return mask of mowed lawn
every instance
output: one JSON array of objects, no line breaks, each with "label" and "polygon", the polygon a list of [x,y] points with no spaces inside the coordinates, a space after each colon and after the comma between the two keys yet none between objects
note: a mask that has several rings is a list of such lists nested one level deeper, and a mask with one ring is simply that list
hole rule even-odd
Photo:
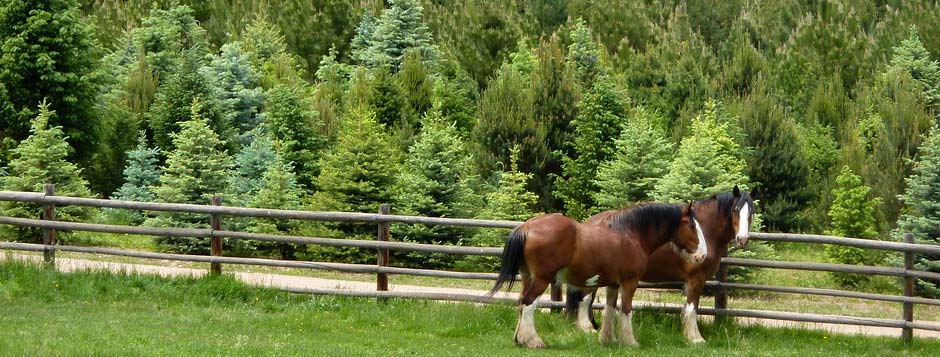
[{"label": "mowed lawn", "polygon": [[639,312],[633,322],[641,347],[637,349],[599,345],[596,334],[582,334],[558,314],[543,312],[536,316],[536,326],[549,348],[535,352],[515,347],[512,338],[517,313],[513,306],[434,302],[396,299],[385,300],[299,295],[247,286],[227,276],[185,279],[91,272],[66,274],[30,264],[8,261],[0,263],[0,356],[32,355],[335,355],[352,356],[399,355],[444,356],[547,355],[730,355],[804,356],[809,355],[935,355],[940,349],[939,340],[919,339],[907,346],[895,338],[841,336],[815,331],[703,324],[703,333],[709,343],[699,346],[686,345],[681,335],[676,315]]}]

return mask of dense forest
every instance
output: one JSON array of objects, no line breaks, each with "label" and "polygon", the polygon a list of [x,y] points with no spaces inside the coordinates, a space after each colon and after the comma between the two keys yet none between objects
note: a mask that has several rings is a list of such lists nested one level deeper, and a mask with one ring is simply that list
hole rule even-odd
[{"label": "dense forest", "polygon": [[[7,0],[0,7],[0,179],[3,190],[41,191],[41,183],[56,183],[57,194],[162,202],[206,203],[212,195],[223,194],[226,205],[294,209],[375,212],[379,203],[391,203],[393,214],[523,220],[539,212],[561,212],[580,220],[598,211],[651,200],[673,202],[701,199],[737,185],[750,191],[758,202],[761,230],[829,234],[899,241],[901,232],[914,232],[921,243],[940,241],[940,141],[936,127],[940,104],[940,5],[937,1],[847,0],[720,1],[546,0],[481,1],[415,0],[364,1],[238,0],[113,1],[109,0]],[[392,234],[405,241],[476,245],[501,243],[502,236],[460,228],[399,225]],[[232,229],[352,237],[372,234],[373,227],[344,224],[299,226],[291,221],[231,221]],[[206,218],[175,215],[96,213],[75,208],[61,216],[179,227],[205,225]],[[302,250],[290,245],[234,246],[228,249],[293,257],[309,255],[349,260],[373,259],[355,249]],[[205,242],[166,238],[160,243],[174,251],[199,252],[208,248]],[[402,256],[398,261],[445,265],[460,264],[444,257]],[[4,215],[36,217],[38,208],[5,204]],[[34,241],[36,230],[4,227],[17,240]],[[832,256],[857,263],[868,259],[852,251],[833,251]],[[940,271],[940,262],[923,257],[921,264]]]}]

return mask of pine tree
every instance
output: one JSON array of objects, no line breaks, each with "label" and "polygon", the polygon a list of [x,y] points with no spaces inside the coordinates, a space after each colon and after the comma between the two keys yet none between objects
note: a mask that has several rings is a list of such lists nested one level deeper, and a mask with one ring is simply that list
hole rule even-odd
[{"label": "pine tree", "polygon": [[[50,109],[50,104],[44,101],[39,106],[38,114],[31,122],[30,136],[21,142],[13,151],[14,158],[8,165],[8,176],[2,180],[2,189],[10,191],[42,192],[44,184],[55,184],[55,194],[65,196],[90,197],[91,193],[87,187],[88,183],[80,176],[82,170],[66,159],[70,148],[61,126],[48,126],[56,113]],[[0,234],[18,241],[32,243],[41,243],[42,229],[34,227],[2,225],[0,229]],[[42,208],[38,205],[14,202],[2,202],[0,206],[0,215],[34,219],[41,217]],[[89,209],[77,206],[64,206],[56,209],[56,219],[64,221],[80,221],[88,218],[91,214]]]},{"label": "pine tree", "polygon": [[[496,188],[485,194],[483,208],[477,215],[477,219],[524,221],[537,215],[538,196],[526,189],[528,181],[532,179],[532,174],[521,172],[518,166],[519,148],[510,148],[510,166],[508,171],[501,170],[496,173],[497,182]],[[468,239],[468,245],[495,247],[502,246],[510,230],[504,229],[484,229]],[[479,271],[493,271],[498,269],[500,262],[498,257],[467,256],[461,263],[459,267]]]},{"label": "pine tree", "polygon": [[202,58],[196,56],[200,51],[190,50],[183,58],[181,63],[176,71],[158,91],[152,107],[147,116],[153,139],[154,144],[163,151],[169,153],[175,150],[173,135],[181,129],[181,123],[191,119],[191,105],[195,99],[202,103],[199,107],[202,112],[198,114],[205,119],[218,136],[234,149],[235,137],[231,123],[225,122],[218,104],[218,91],[198,69],[202,66]]},{"label": "pine tree", "polygon": [[233,42],[222,46],[220,54],[211,56],[211,60],[200,71],[219,91],[220,110],[223,122],[228,123],[234,127],[238,136],[238,143],[244,145],[251,142],[251,138],[247,137],[248,133],[260,123],[261,118],[257,115],[264,100],[264,92],[260,85],[260,78],[251,65],[248,54],[243,51],[239,43]]},{"label": "pine tree", "polygon": [[387,65],[395,72],[401,69],[406,55],[410,52],[417,52],[423,60],[433,64],[438,56],[438,49],[432,42],[431,32],[425,24],[421,22],[423,10],[422,6],[415,0],[389,0],[389,6],[374,23],[370,13],[365,16],[356,31],[356,37],[352,40],[353,56],[359,63],[371,68]]},{"label": "pine tree", "polygon": [[[892,233],[893,238],[898,241],[902,241],[904,233],[914,233],[915,243],[924,244],[940,244],[940,231],[936,228],[940,226],[940,180],[940,128],[935,124],[921,145],[919,154],[913,165],[913,173],[905,179],[906,188],[903,194],[899,195],[904,209],[897,223],[897,227]],[[934,255],[916,254],[915,259],[915,269],[936,272],[940,272],[940,257]],[[919,295],[934,298],[940,297],[940,287],[936,282],[917,279],[916,284],[916,289]]]},{"label": "pine tree", "polygon": [[664,133],[656,129],[653,123],[661,121],[643,107],[637,107],[628,122],[622,124],[622,130],[618,139],[614,142],[615,146],[614,153],[609,160],[602,163],[598,168],[594,184],[600,189],[592,195],[598,206],[598,210],[620,208],[627,205],[651,200],[654,186],[668,171],[673,151],[673,144],[666,138]]},{"label": "pine tree", "polygon": [[[399,160],[399,155],[387,136],[383,127],[376,122],[374,113],[358,108],[352,108],[345,119],[334,148],[320,158],[321,173],[317,178],[318,190],[309,201],[313,210],[357,212],[375,212],[380,204],[386,204],[393,201],[396,172],[395,168]],[[363,251],[356,248],[311,248],[324,258],[348,262],[360,263],[374,260],[374,252]],[[374,226],[348,223],[341,223],[334,225],[344,238],[368,237],[374,236]]]},{"label": "pine tree", "polygon": [[[200,115],[204,112],[202,102],[194,99],[190,106],[190,120],[181,122],[179,132],[172,134],[173,146],[177,149],[169,153],[158,186],[153,190],[160,202],[205,204],[210,201],[213,195],[219,195],[225,192],[232,167],[232,157],[224,150],[225,144],[210,127],[208,121]],[[147,220],[146,225],[184,228],[205,227],[209,224],[207,215],[166,213]],[[169,250],[184,253],[208,254],[209,243],[207,239],[179,237],[157,237],[156,242]]]},{"label": "pine tree", "polygon": [[924,47],[920,39],[916,25],[911,25],[909,38],[902,41],[900,45],[894,48],[894,53],[889,67],[889,71],[903,71],[911,75],[914,80],[920,84],[922,91],[927,103],[928,109],[933,110],[935,113],[940,114],[940,63],[936,60],[931,60],[931,55]]},{"label": "pine tree", "polygon": [[[836,186],[832,191],[834,199],[829,211],[829,215],[832,220],[831,229],[827,230],[826,234],[837,236],[866,239],[877,239],[879,234],[876,215],[882,203],[880,198],[872,196],[871,188],[862,184],[861,178],[853,172],[848,166],[844,166],[836,181]],[[826,255],[834,261],[843,264],[866,265],[875,265],[883,261],[883,255],[878,252],[852,247],[831,245],[825,247]],[[839,283],[845,286],[856,287],[870,280],[869,276],[858,274],[833,273],[833,278]]]},{"label": "pine tree", "polygon": [[[69,156],[85,166],[85,161],[91,158],[99,138],[99,117],[95,112],[96,95],[102,82],[96,71],[100,47],[94,38],[93,26],[83,21],[78,0],[8,0],[0,5],[0,86],[0,136],[18,142],[27,138],[30,134],[32,120],[38,115],[37,104],[41,102],[47,103],[48,109],[56,112],[48,125],[61,127],[74,151]],[[0,165],[4,164],[7,153],[0,151]]]},{"label": "pine tree", "polygon": [[321,124],[306,97],[303,88],[283,84],[279,84],[267,91],[267,100],[262,115],[275,140],[285,161],[293,166],[300,186],[308,190],[316,189],[316,178],[320,171],[320,164],[318,160],[321,151],[325,145],[325,140],[317,131]]},{"label": "pine tree", "polygon": [[230,180],[231,192],[233,196],[231,199],[237,206],[246,203],[257,194],[262,185],[263,175],[274,163],[276,159],[283,159],[275,150],[274,143],[270,133],[262,126],[255,129],[252,135],[253,140],[248,146],[243,146],[241,151],[234,156],[235,170]]},{"label": "pine tree", "polygon": [[128,160],[127,165],[124,170],[124,176],[125,182],[117,191],[113,193],[112,197],[119,200],[150,202],[154,201],[156,197],[153,188],[159,181],[161,173],[158,167],[158,163],[159,149],[147,147],[146,134],[141,132],[138,138],[138,144],[135,149],[127,153]]},{"label": "pine tree", "polygon": [[[283,162],[280,156],[276,156],[265,170],[261,179],[261,183],[257,191],[249,201],[249,207],[272,209],[293,210],[301,208],[301,192],[289,164]],[[247,228],[248,232],[267,234],[291,234],[297,229],[297,223],[291,220],[281,219],[254,218]],[[296,259],[296,251],[303,249],[302,245],[292,243],[272,242],[256,242],[256,248],[263,252],[276,251],[282,259],[291,260]]]},{"label": "pine tree", "polygon": [[469,138],[477,123],[477,105],[478,96],[475,82],[459,65],[454,59],[442,61],[439,72],[440,78],[434,83],[431,101],[433,110],[439,111],[446,122],[453,123],[456,127],[459,135],[463,138]]},{"label": "pine tree", "polygon": [[[470,158],[454,126],[444,122],[439,112],[429,112],[424,121],[424,130],[417,137],[401,167],[398,180],[400,188],[397,197],[397,211],[402,214],[430,217],[444,217],[457,218],[468,217],[475,202],[468,180],[470,165]],[[419,225],[395,225],[393,234],[403,240],[431,244],[458,244],[467,230],[459,227]],[[453,259],[446,255],[433,255],[427,258],[421,255],[409,254],[412,260],[418,260],[418,266],[424,266],[442,264],[446,265]]]},{"label": "pine tree", "polygon": [[733,138],[738,130],[719,103],[709,101],[704,112],[693,121],[689,135],[682,140],[675,158],[669,167],[668,173],[656,184],[653,196],[656,200],[664,202],[686,201],[702,199],[714,193],[730,191],[733,186],[746,187],[749,180],[745,173],[746,165],[741,147]]}]

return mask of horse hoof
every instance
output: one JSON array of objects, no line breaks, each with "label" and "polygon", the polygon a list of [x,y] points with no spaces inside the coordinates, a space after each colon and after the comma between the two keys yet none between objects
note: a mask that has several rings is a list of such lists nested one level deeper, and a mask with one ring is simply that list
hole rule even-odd
[{"label": "horse hoof", "polygon": [[634,340],[632,341],[626,341],[621,343],[622,346],[627,347],[633,348],[637,348],[640,346],[638,342]]},{"label": "horse hoof", "polygon": [[694,344],[703,344],[706,342],[703,338],[699,337],[698,338],[692,339],[689,342],[689,343]]},{"label": "horse hoof", "polygon": [[543,341],[539,340],[534,340],[518,344],[522,347],[530,349],[544,349],[546,346]]}]

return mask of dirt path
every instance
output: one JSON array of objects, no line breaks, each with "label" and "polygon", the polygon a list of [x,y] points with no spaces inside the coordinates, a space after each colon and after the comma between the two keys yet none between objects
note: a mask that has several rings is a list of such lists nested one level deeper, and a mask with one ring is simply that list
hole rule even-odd
[{"label": "dirt path", "polygon": [[[375,290],[375,282],[357,282],[298,276],[242,272],[231,272],[235,277],[251,285],[280,288],[308,289],[369,292]],[[89,270],[102,270],[166,276],[202,276],[207,274],[207,269],[199,269],[96,261],[79,259],[56,258],[57,269],[66,272]],[[777,320],[737,317],[735,321],[741,324],[753,324],[777,327],[798,327],[816,330],[822,330],[840,334],[859,334],[877,336],[900,336],[900,329],[896,328],[845,325],[839,324],[811,323]],[[395,284],[390,284],[389,291],[404,292],[447,293],[483,296],[484,291],[468,289],[431,287]],[[940,331],[916,330],[914,330],[915,337],[940,339]],[[12,255],[18,259],[40,260],[42,256]],[[0,260],[6,259],[7,255],[0,255]],[[940,324],[940,322],[918,321],[929,323]],[[508,292],[501,296],[511,297]],[[710,319],[710,316],[703,316],[702,319]],[[546,295],[541,299],[549,299]],[[644,302],[635,301],[640,305]]]}]

